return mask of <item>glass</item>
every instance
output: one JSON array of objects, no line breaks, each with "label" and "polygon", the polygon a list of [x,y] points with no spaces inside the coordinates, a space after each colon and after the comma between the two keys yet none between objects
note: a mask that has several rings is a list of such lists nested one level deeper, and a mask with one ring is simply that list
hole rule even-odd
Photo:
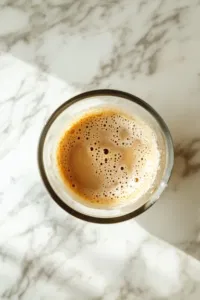
[{"label": "glass", "polygon": [[[98,223],[114,223],[124,221],[134,217],[142,213],[156,202],[167,185],[173,167],[174,155],[172,139],[168,128],[164,121],[154,109],[147,103],[135,96],[122,91],[112,90],[95,90],[80,94],[70,99],[60,106],[51,116],[47,122],[40,136],[38,152],[38,161],[40,173],[44,183],[48,191],[57,204],[70,214],[83,220]],[[107,209],[97,208],[91,208],[77,201],[76,196],[63,182],[56,164],[56,150],[61,137],[74,120],[88,112],[99,108],[115,108],[132,116],[136,115],[146,122],[154,131],[157,137],[159,151],[162,152],[160,166],[153,187],[143,196],[134,202],[127,202],[127,205],[115,207]]]}]

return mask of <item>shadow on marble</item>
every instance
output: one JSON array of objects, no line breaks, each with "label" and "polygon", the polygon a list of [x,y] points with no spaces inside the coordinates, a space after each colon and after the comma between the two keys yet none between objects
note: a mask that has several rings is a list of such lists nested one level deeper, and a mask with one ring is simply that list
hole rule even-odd
[{"label": "shadow on marble", "polygon": [[[112,57],[114,49],[111,29],[101,30],[105,22],[104,18],[109,18],[109,14],[118,7],[118,2],[112,4],[106,3],[101,7],[98,2],[93,4],[79,1],[59,1],[59,3],[52,5],[46,1],[38,2],[35,6],[32,2],[20,3],[9,3],[8,6],[0,3],[0,8],[3,17],[9,25],[1,28],[0,36],[1,36],[0,50],[1,54],[8,53],[20,60],[47,74],[55,76],[64,81],[69,85],[84,89],[85,85],[94,88],[99,69],[100,63]],[[124,31],[120,29],[120,35]],[[13,19],[18,20],[13,23]],[[101,73],[105,73],[103,69]]]},{"label": "shadow on marble", "polygon": [[[106,292],[106,300],[113,299],[119,300],[132,299],[164,300],[191,299],[195,300],[199,299],[199,288],[198,284],[194,283],[187,275],[187,271],[188,267],[186,261],[179,265],[177,260],[173,267],[171,268],[172,274],[167,274],[169,271],[166,265],[163,269],[159,264],[159,259],[160,253],[157,253],[157,257],[150,259],[148,265],[145,262],[145,258],[142,253],[137,253],[137,255],[133,256],[124,266],[123,272],[120,275]],[[155,259],[158,265],[157,266],[154,260]],[[104,297],[98,299],[103,300]],[[114,297],[115,294],[118,297]],[[163,257],[160,262],[162,261]]]},{"label": "shadow on marble", "polygon": [[139,224],[146,230],[152,234],[178,247],[182,250],[200,260],[200,184],[199,177],[200,165],[199,161],[200,147],[200,138],[195,138],[181,144],[176,144],[175,149],[175,163],[173,172],[168,186],[159,200],[154,206],[136,219]]},{"label": "shadow on marble", "polygon": [[[64,295],[70,295],[71,299],[94,300],[107,300],[114,299],[118,300],[133,299],[138,299],[161,300],[175,300],[180,299],[187,300],[189,295],[195,300],[199,299],[199,288],[198,283],[188,276],[190,269],[187,260],[179,262],[177,256],[172,266],[163,268],[162,264],[167,262],[164,261],[165,253],[162,258],[162,250],[158,249],[158,256],[150,254],[152,260],[147,260],[142,250],[148,245],[148,240],[146,245],[145,242],[140,249],[133,254],[121,264],[121,269],[106,280],[108,263],[112,268],[112,263],[118,265],[119,262],[110,257],[106,257],[102,256],[101,261],[102,267],[99,269],[98,258],[94,252],[92,252],[93,256],[89,256],[83,253],[81,262],[79,262],[81,267],[86,260],[86,265],[97,267],[96,274],[93,279],[86,266],[86,271],[80,271],[78,265],[72,266],[69,260],[65,256],[68,251],[67,247],[57,253],[47,253],[45,247],[38,255],[30,249],[24,256],[13,248],[9,250],[0,246],[0,257],[3,261],[5,270],[9,265],[9,270],[13,270],[13,274],[17,275],[16,281],[0,282],[6,285],[1,295],[2,299],[7,298],[18,297],[26,299],[33,295],[46,299],[55,294],[56,299],[65,299]],[[168,273],[174,270],[170,278]],[[19,268],[19,273],[15,273]],[[0,274],[4,274],[2,269]],[[164,253],[168,251],[163,249]],[[97,285],[100,281],[100,286]]]},{"label": "shadow on marble", "polygon": [[[38,68],[48,74],[54,75],[63,80],[68,84],[81,89],[90,89],[102,86],[106,87],[110,84],[105,84],[105,79],[120,71],[121,77],[128,75],[132,80],[136,73],[146,73],[150,75],[154,73],[157,67],[157,58],[169,39],[168,35],[171,31],[166,29],[180,25],[182,14],[189,9],[188,5],[170,2],[170,10],[164,2],[157,2],[153,5],[149,2],[138,1],[133,3],[125,1],[104,1],[103,5],[96,1],[91,2],[79,1],[55,1],[50,1],[9,1],[0,5],[2,19],[1,24],[1,42],[0,47],[1,53],[9,53],[21,60]],[[135,33],[135,27],[142,28]],[[162,13],[166,5],[167,13]],[[172,41],[175,33],[172,32]]]}]

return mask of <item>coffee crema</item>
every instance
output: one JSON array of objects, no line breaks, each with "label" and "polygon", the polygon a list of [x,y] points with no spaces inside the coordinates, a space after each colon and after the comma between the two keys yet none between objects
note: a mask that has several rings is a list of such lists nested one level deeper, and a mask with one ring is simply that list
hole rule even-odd
[{"label": "coffee crema", "polygon": [[79,197],[81,202],[90,207],[110,208],[126,204],[131,201],[135,201],[146,194],[153,186],[159,166],[160,158],[160,153],[158,148],[156,135],[151,127],[146,123],[137,117],[132,117],[122,112],[109,109],[96,110],[86,114],[72,124],[66,131],[59,142],[57,149],[57,164],[59,172],[65,185]]}]

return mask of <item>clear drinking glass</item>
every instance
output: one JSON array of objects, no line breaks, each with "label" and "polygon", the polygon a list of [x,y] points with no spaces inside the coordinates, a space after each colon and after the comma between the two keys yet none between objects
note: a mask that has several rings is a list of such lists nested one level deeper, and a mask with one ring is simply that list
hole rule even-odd
[{"label": "clear drinking glass", "polygon": [[[48,191],[57,204],[61,206],[64,210],[74,216],[87,221],[99,223],[114,223],[124,221],[142,213],[156,202],[167,185],[173,166],[174,159],[173,142],[168,127],[156,111],[147,103],[135,96],[121,91],[113,90],[95,90],[80,94],[70,99],[60,106],[51,116],[44,127],[39,140],[38,157],[39,170],[44,183]],[[128,201],[126,205],[105,209],[88,207],[76,200],[76,195],[64,184],[57,167],[56,154],[58,143],[66,130],[75,120],[83,115],[87,112],[99,108],[114,108],[133,116],[137,116],[144,121],[153,129],[157,136],[158,147],[161,154],[161,158],[160,167],[157,173],[156,179],[151,189],[143,196],[134,202]]]}]

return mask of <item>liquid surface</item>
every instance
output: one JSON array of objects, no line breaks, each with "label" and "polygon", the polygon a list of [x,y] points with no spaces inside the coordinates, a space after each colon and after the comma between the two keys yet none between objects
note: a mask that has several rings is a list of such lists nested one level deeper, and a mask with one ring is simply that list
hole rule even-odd
[{"label": "liquid surface", "polygon": [[145,123],[137,118],[132,118],[118,111],[103,110],[90,113],[84,116],[73,124],[64,134],[59,143],[57,150],[57,163],[60,174],[64,182],[74,193],[78,195],[85,204],[93,207],[97,206],[107,208],[127,203],[127,201],[135,201],[146,193],[153,185],[159,166],[160,155],[157,146],[156,136],[153,130]]}]

